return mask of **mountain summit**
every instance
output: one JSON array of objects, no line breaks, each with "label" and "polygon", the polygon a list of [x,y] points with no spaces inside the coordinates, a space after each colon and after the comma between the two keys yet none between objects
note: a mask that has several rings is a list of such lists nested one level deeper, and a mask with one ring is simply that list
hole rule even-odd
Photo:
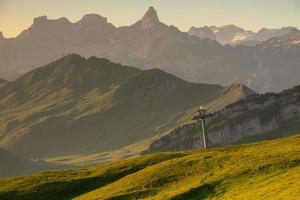
[{"label": "mountain summit", "polygon": [[154,9],[155,8],[151,6],[147,11],[143,17],[141,21],[143,28],[147,28],[160,23],[157,13],[158,12]]},{"label": "mountain summit", "polygon": [[77,25],[79,23],[84,24],[82,23],[87,24],[94,25],[92,24],[98,25],[105,24],[109,23],[107,22],[107,18],[100,16],[102,15],[94,14],[87,14],[82,17],[82,18],[78,23],[77,21]]}]

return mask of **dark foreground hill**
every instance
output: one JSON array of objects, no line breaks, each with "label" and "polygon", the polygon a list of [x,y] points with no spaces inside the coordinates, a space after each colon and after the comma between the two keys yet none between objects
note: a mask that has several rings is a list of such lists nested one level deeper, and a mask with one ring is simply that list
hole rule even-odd
[{"label": "dark foreground hill", "polygon": [[154,69],[142,71],[135,68],[113,63],[105,59],[100,59],[93,57],[86,59],[77,55],[72,54],[56,61],[27,73],[14,81],[4,83],[0,88],[0,146],[18,155],[30,158],[43,158],[51,156],[62,156],[74,154],[93,153],[112,151],[141,140],[150,138],[157,134],[176,127],[186,120],[200,104],[205,104],[224,97],[224,89],[229,96],[232,90],[235,94],[231,98],[211,104],[219,108],[249,95],[233,88],[228,90],[218,85],[191,83],[178,78],[158,69]]},{"label": "dark foreground hill", "polygon": [[288,137],[266,142],[201,151],[154,154],[101,166],[93,168],[39,173],[31,176],[0,180],[0,199],[11,200],[29,200],[42,199],[46,200],[77,199],[83,199],[87,200],[94,199],[146,199],[169,200],[206,199],[238,200],[242,199],[269,200],[277,199],[296,200],[300,198],[300,135]]}]

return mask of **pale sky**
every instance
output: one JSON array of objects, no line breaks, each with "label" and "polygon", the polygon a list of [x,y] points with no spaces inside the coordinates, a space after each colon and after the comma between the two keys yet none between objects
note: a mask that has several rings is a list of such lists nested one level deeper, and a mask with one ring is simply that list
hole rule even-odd
[{"label": "pale sky", "polygon": [[46,15],[51,19],[55,19],[61,17],[66,17],[73,22],[77,21],[85,14],[92,13],[96,13],[108,18],[108,21],[117,26],[131,25],[142,17],[149,6],[154,6],[157,11],[161,21],[169,25],[176,25],[181,31],[186,31],[192,26],[214,25],[219,26],[229,24],[234,24],[248,30],[256,31],[263,27],[270,28],[279,28],[285,26],[291,26],[300,27],[300,0],[0,0],[0,31],[7,37],[14,37],[31,25],[34,17]]}]

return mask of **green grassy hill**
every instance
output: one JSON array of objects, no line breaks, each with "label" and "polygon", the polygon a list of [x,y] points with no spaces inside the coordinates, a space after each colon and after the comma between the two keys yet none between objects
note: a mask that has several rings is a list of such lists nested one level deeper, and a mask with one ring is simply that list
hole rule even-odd
[{"label": "green grassy hill", "polygon": [[0,180],[0,199],[6,200],[47,199],[55,200],[68,199],[112,199],[116,200],[131,199],[187,200],[194,199],[225,199],[270,200],[274,199],[295,200],[300,199],[300,135],[265,142],[200,151],[153,154],[92,168],[38,173],[31,176]]}]

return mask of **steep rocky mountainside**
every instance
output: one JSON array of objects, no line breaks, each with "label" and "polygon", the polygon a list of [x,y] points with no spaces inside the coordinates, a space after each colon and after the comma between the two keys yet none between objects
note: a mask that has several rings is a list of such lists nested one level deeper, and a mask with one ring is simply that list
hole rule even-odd
[{"label": "steep rocky mountainside", "polygon": [[178,126],[184,122],[195,110],[200,104],[209,104],[213,108],[218,109],[248,95],[238,91],[240,86],[233,86],[228,90],[219,85],[215,85],[195,83],[190,83],[158,69],[142,70],[110,62],[109,60],[93,57],[86,59],[77,55],[71,54],[63,58],[27,73],[14,81],[4,83],[0,88],[0,146],[18,155],[30,158],[43,158],[53,156],[63,156],[76,154],[105,152],[115,150],[127,145],[149,138]]},{"label": "steep rocky mountainside", "polygon": [[201,39],[207,39],[216,40],[216,34],[215,36],[213,29],[212,31],[211,27],[205,26],[204,27],[200,27],[196,28],[197,27],[191,27],[188,32],[190,35],[194,35],[200,38]]},{"label": "steep rocky mountainside", "polygon": [[300,31],[298,30],[293,29],[288,33],[281,36],[274,37],[269,39],[265,42],[261,44],[261,46],[266,48],[271,47],[290,48],[294,48],[298,46],[296,45],[300,45]]},{"label": "steep rocky mountainside", "polygon": [[[201,40],[196,36],[180,31],[174,26],[169,26],[159,21],[155,8],[150,7],[142,19],[130,26],[116,27],[107,21],[107,19],[96,14],[88,14],[76,23],[72,23],[66,18],[61,18],[54,20],[49,19],[45,16],[35,18],[31,27],[24,31],[17,38],[0,38],[0,77],[10,80],[28,71],[57,59],[69,53],[76,53],[86,57],[95,56],[109,59],[116,62],[144,69],[156,67],[186,80],[194,82],[202,82],[216,84],[229,85],[233,83],[243,83],[258,92],[279,91],[299,84],[299,78],[292,76],[300,73],[299,68],[300,56],[299,43],[294,43],[296,47],[287,49],[271,46],[271,50],[262,46],[251,47],[247,46],[232,47],[228,45],[223,46],[215,40],[205,39]],[[217,34],[222,38],[226,38],[231,34],[238,34],[242,29],[232,25],[228,25],[221,28],[214,27],[209,31],[207,27],[202,28],[206,34]],[[279,30],[280,34],[274,34],[272,30],[261,30],[259,34],[277,36],[290,30],[291,28]],[[281,80],[277,81],[280,75]]]},{"label": "steep rocky mountainside", "polygon": [[[298,86],[277,94],[275,93],[271,93],[260,95],[255,94],[230,105],[219,111],[207,121],[207,142],[209,147],[223,146],[230,144],[245,143],[251,141],[255,141],[280,137],[294,134],[300,131],[300,86]],[[149,149],[145,153],[153,152],[187,150],[189,149],[202,148],[201,124],[193,123],[186,123],[158,139],[150,145]]]},{"label": "steep rocky mountainside", "polygon": [[[298,41],[300,40],[300,31],[296,30],[287,35],[272,38],[262,43],[256,47],[255,54],[257,57],[258,63],[255,71],[250,78],[246,81],[246,85],[258,92],[269,91],[268,88],[277,88],[282,90],[299,85],[299,81],[297,81],[297,75],[300,71],[299,70],[299,63],[296,58],[300,56],[300,46]],[[282,87],[284,85],[287,87]],[[278,92],[278,90],[274,90]]]}]

